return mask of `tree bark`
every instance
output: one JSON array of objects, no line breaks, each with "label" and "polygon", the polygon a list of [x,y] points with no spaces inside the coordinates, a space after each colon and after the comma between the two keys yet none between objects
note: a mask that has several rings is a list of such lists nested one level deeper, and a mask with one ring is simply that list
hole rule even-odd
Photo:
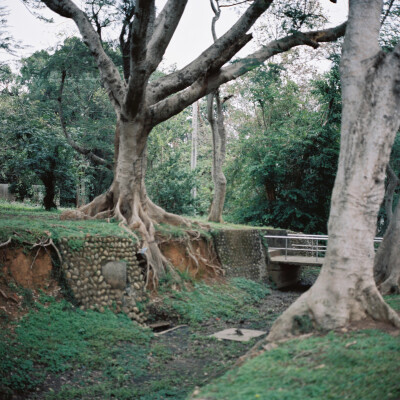
[{"label": "tree bark", "polygon": [[318,329],[331,330],[368,317],[400,326],[400,318],[384,301],[375,284],[373,272],[374,252],[374,239],[378,211],[383,198],[385,173],[395,135],[399,125],[400,91],[399,85],[400,47],[396,47],[393,53],[385,54],[379,49],[378,41],[382,3],[378,0],[352,0],[350,4],[349,20],[346,32],[341,65],[343,109],[341,133],[341,145],[338,170],[331,201],[331,211],[328,224],[329,241],[326,255],[320,275],[312,288],[304,294],[275,322],[267,339],[272,341],[298,334],[307,323]]},{"label": "tree bark", "polygon": [[399,185],[400,181],[389,164],[388,163],[387,172],[388,182],[385,195],[385,209],[388,221],[390,223],[392,219],[393,215],[393,199],[396,188]]},{"label": "tree bark", "polygon": [[56,163],[54,159],[50,160],[49,170],[40,175],[40,179],[41,179],[45,187],[45,195],[43,199],[43,205],[46,211],[49,211],[57,208],[54,200],[56,192],[55,184],[56,180],[54,174],[54,170],[56,166]]},{"label": "tree bark", "polygon": [[400,293],[400,214],[400,201],[396,207],[386,232],[376,254],[374,266],[374,273],[375,281],[382,294]]},{"label": "tree bark", "polygon": [[[222,216],[226,192],[226,178],[222,169],[225,160],[226,152],[226,134],[222,106],[220,98],[219,91],[209,94],[207,99],[208,105],[208,118],[212,131],[213,145],[212,176],[214,187],[213,199],[208,217],[208,221],[217,222],[222,222]],[[214,115],[214,99],[216,104],[216,119]]]},{"label": "tree bark", "polygon": [[[192,110],[192,124],[191,147],[191,171],[195,170],[197,166],[198,146],[198,141],[199,119],[199,107],[198,102],[194,102]],[[192,197],[195,199],[197,196],[197,189],[195,185],[192,189]]]},{"label": "tree bark", "polygon": [[[221,102],[219,90],[216,91],[208,95],[207,101],[208,111],[208,120],[210,124],[212,132],[213,153],[212,168],[212,176],[214,187],[213,199],[208,217],[208,221],[215,222],[223,222],[222,216],[226,193],[226,178],[222,169],[225,160],[226,152],[226,135],[223,112]],[[216,29],[216,23],[220,17],[221,12],[219,2],[218,0],[210,0],[210,4],[214,13],[211,29],[214,43],[217,41]],[[214,99],[216,104],[216,120],[214,116]]]}]

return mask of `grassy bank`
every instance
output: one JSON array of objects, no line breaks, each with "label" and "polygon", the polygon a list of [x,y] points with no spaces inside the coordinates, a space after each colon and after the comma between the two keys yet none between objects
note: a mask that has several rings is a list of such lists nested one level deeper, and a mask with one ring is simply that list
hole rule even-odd
[{"label": "grassy bank", "polygon": [[[248,400],[252,399],[267,400],[326,400],[330,399],[340,400],[345,399],[362,400],[396,400],[400,398],[400,374],[399,369],[400,337],[397,333],[391,334],[378,330],[366,330],[343,332],[332,332],[325,336],[290,341],[247,362],[243,366],[233,369],[220,378],[195,393],[190,399],[225,400]],[[400,295],[386,296],[386,300],[395,310],[400,311]]]},{"label": "grassy bank", "polygon": [[94,220],[74,221],[60,220],[61,210],[50,211],[46,211],[42,208],[24,204],[25,203],[11,203],[0,201],[0,241],[4,242],[11,237],[14,242],[19,243],[27,242],[32,243],[37,241],[37,239],[50,236],[55,241],[61,237],[83,237],[88,235],[128,237],[128,233],[118,225],[117,221]]},{"label": "grassy bank", "polygon": [[[214,376],[219,376],[234,364],[236,359],[250,347],[253,343],[220,342],[197,330],[198,325],[217,315],[222,318],[228,315],[233,323],[243,316],[239,313],[233,314],[232,305],[243,307],[246,311],[269,292],[262,285],[244,280],[237,280],[229,284],[208,286],[204,284],[194,287],[192,291],[184,290],[182,299],[171,300],[181,292],[165,289],[159,307],[175,305],[182,320],[190,325],[169,335],[157,337],[152,332],[133,323],[123,314],[116,315],[110,311],[103,313],[80,310],[64,300],[56,301],[51,297],[42,295],[40,299],[32,305],[28,314],[21,320],[10,325],[0,333],[0,398],[7,398],[17,394],[24,398],[67,399],[109,398],[154,400],[166,398],[183,399],[198,385],[207,382]],[[186,308],[182,306],[183,296],[189,303]],[[218,299],[220,307],[210,312]],[[170,303],[163,305],[169,299]]]}]

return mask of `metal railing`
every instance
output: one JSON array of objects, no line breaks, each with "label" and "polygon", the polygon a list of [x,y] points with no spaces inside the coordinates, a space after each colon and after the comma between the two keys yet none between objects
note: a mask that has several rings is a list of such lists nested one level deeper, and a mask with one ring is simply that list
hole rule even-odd
[{"label": "metal railing", "polygon": [[[285,247],[273,247],[269,246],[268,251],[280,250],[284,251],[285,260],[287,260],[288,252],[305,253],[305,256],[309,256],[316,259],[317,262],[319,258],[323,258],[327,248],[327,243],[329,238],[328,235],[318,235],[296,234],[289,234],[285,236],[267,235],[263,236],[268,239],[284,239]],[[382,237],[375,237],[374,244],[378,244],[382,241]]]}]

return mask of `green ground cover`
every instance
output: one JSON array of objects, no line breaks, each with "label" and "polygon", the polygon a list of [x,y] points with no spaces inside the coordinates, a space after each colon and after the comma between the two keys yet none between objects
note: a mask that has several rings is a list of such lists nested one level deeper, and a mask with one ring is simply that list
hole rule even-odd
[{"label": "green ground cover", "polygon": [[231,371],[204,388],[199,396],[193,398],[241,400],[251,399],[270,400],[339,399],[370,400],[398,399],[400,395],[400,385],[398,364],[400,351],[400,338],[375,330],[366,330],[344,334],[330,333],[323,337],[316,337],[305,340],[293,340],[248,362],[241,367]]},{"label": "green ground cover", "polygon": [[[18,394],[27,395],[39,388],[40,398],[51,399],[104,398],[156,400],[166,398],[183,399],[199,384],[225,372],[252,343],[220,342],[194,329],[198,323],[205,320],[219,311],[224,312],[235,322],[242,314],[234,315],[227,305],[235,301],[246,309],[269,293],[261,284],[240,279],[228,284],[208,286],[204,284],[194,287],[192,291],[185,290],[186,301],[199,303],[179,310],[182,319],[190,323],[186,330],[176,332],[177,337],[166,336],[161,338],[155,337],[151,330],[143,328],[132,322],[123,314],[116,315],[110,311],[103,313],[80,310],[64,300],[58,301],[51,297],[42,295],[39,301],[30,303],[30,312],[21,320],[11,324],[8,329],[2,329],[0,333],[0,398]],[[222,301],[220,309],[209,312],[215,305],[216,298]],[[179,291],[172,291],[170,295],[179,297]],[[228,296],[225,302],[220,299],[222,295]]]},{"label": "green ground cover", "polygon": [[[321,400],[338,399],[371,400],[396,400],[400,398],[400,374],[399,369],[400,337],[377,330],[361,330],[344,333],[330,333],[325,336],[308,338],[303,340],[292,340],[247,362],[243,366],[231,370],[202,389],[200,393],[192,397],[210,400],[248,400],[252,399],[269,400]],[[400,311],[400,295],[391,295],[384,298],[396,311]]]},{"label": "green ground cover", "polygon": [[31,243],[36,242],[38,238],[51,236],[56,242],[59,237],[73,237],[82,238],[87,235],[128,237],[135,239],[123,229],[114,221],[108,222],[104,220],[91,220],[77,221],[59,220],[62,210],[46,211],[41,207],[29,205],[22,203],[12,203],[0,201],[0,241],[4,242],[11,237],[14,242],[27,242]]},{"label": "green ground cover", "polygon": [[232,278],[228,284],[213,284],[211,285],[200,282],[193,282],[193,288],[176,291],[170,289],[170,285],[166,285],[161,282],[160,295],[162,301],[158,306],[158,312],[176,319],[181,323],[188,323],[194,325],[199,324],[211,318],[218,318],[226,320],[233,320],[238,321],[246,319],[254,319],[257,315],[257,309],[253,306],[271,292],[266,284],[262,284],[242,278]]}]

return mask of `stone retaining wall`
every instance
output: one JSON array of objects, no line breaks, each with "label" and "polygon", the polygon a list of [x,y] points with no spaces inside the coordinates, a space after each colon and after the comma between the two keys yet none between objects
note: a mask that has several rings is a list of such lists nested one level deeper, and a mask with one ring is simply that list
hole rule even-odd
[{"label": "stone retaining wall", "polygon": [[129,238],[107,237],[100,237],[93,236],[84,238],[63,238],[60,242],[60,247],[63,260],[62,268],[67,282],[82,309],[91,309],[103,312],[106,307],[113,309],[117,312],[123,311],[133,320],[142,323],[146,320],[145,314],[139,310],[137,303],[146,300],[145,285],[145,278],[137,257],[137,247]]},{"label": "stone retaining wall", "polygon": [[267,278],[266,255],[266,250],[263,244],[261,230],[223,230],[217,232],[214,236],[216,249],[223,268],[227,277],[243,277],[257,281],[262,281]]}]

